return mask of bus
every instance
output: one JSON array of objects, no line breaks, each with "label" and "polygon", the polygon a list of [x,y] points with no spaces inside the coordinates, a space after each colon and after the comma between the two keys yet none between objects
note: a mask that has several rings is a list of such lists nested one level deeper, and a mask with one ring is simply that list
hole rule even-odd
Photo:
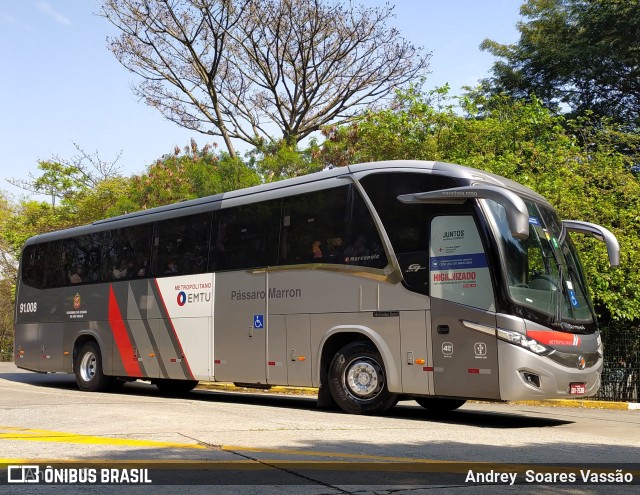
[{"label": "bus", "polygon": [[262,389],[277,385],[317,387],[319,407],[337,406],[350,414],[384,413],[400,400],[412,399],[431,412],[451,411],[470,399],[502,401],[593,396],[597,392],[603,367],[603,348],[583,269],[569,232],[589,235],[605,242],[611,266],[619,264],[619,244],[610,230],[591,223],[560,219],[546,198],[511,180],[479,170],[448,163],[421,161],[383,161],[330,169],[318,173],[110,218],[85,226],[39,235],[26,241],[19,265],[15,317],[15,364],[32,371],[73,373],[82,391],[104,391],[141,378],[167,393],[187,393],[201,381],[234,383]]}]

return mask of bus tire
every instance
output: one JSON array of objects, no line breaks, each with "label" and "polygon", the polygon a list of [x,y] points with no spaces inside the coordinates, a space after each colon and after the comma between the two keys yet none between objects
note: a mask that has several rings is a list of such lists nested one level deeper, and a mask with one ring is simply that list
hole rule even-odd
[{"label": "bus tire", "polygon": [[191,391],[200,383],[196,380],[186,380],[164,379],[159,379],[154,381],[154,383],[161,393],[169,395],[183,395]]},{"label": "bus tire", "polygon": [[94,341],[88,341],[83,344],[77,355],[74,368],[78,388],[83,391],[93,392],[104,391],[110,387],[111,383],[111,377],[107,376],[103,373],[102,360],[100,350],[98,344]]},{"label": "bus tire", "polygon": [[465,404],[466,400],[460,399],[451,399],[427,397],[419,397],[414,399],[418,404],[430,412],[435,413],[444,413],[453,411]]},{"label": "bus tire", "polygon": [[356,414],[380,414],[395,406],[398,400],[398,395],[389,392],[387,386],[386,373],[381,355],[372,343],[364,341],[355,341],[346,345],[335,354],[330,365],[328,377],[329,389],[333,398],[339,407],[347,413]]}]

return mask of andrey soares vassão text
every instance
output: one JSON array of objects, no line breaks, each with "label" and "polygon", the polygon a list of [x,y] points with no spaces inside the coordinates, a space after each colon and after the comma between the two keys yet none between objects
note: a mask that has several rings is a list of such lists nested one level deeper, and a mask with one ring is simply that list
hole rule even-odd
[{"label": "andrey soares vass\u00e3o text", "polygon": [[607,471],[599,469],[595,470],[591,469],[580,469],[576,472],[566,471],[551,472],[547,471],[541,472],[537,472],[532,469],[525,471],[523,478],[518,478],[518,472],[503,472],[492,470],[485,472],[475,472],[469,469],[464,482],[471,483],[500,483],[512,485],[519,481],[523,481],[527,483],[574,483],[615,484],[629,484],[633,482],[634,478],[633,474],[629,472],[625,472],[621,469],[611,470]]}]

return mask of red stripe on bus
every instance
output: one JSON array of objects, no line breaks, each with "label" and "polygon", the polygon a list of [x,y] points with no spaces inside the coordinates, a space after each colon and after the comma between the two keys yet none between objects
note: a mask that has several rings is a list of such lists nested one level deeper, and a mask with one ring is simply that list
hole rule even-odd
[{"label": "red stripe on bus", "polygon": [[115,344],[126,372],[127,376],[138,377],[143,376],[139,364],[136,358],[135,353],[124,323],[120,309],[118,305],[112,285],[110,285],[110,289],[108,313],[109,322],[113,335]]},{"label": "red stripe on bus", "polygon": [[543,344],[552,345],[577,346],[581,346],[581,338],[574,334],[565,332],[551,331],[545,331],[527,330],[527,336],[533,338],[538,342]]},{"label": "red stripe on bus", "polygon": [[178,344],[182,358],[189,374],[191,379],[194,379],[194,377],[185,354],[172,321],[164,300],[161,289],[160,288],[157,279],[153,279],[156,286],[164,312],[167,316],[167,320],[170,328]]}]

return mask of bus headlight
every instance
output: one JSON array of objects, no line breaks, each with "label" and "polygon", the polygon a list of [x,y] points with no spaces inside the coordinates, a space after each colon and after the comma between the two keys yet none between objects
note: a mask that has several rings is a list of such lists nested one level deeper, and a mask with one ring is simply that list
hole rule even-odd
[{"label": "bus headlight", "polygon": [[551,353],[552,349],[518,332],[506,330],[498,328],[497,333],[498,338],[507,342],[518,345],[535,353],[541,355],[545,355]]}]

